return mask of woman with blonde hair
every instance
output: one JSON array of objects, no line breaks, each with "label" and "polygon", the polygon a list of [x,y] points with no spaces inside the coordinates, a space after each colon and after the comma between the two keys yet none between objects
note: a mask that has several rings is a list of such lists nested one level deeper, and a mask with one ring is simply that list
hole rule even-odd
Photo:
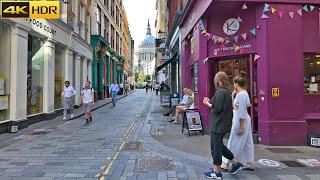
[{"label": "woman with blonde hair", "polygon": [[178,123],[179,115],[185,111],[187,109],[193,109],[194,107],[194,93],[191,89],[185,88],[185,92],[188,97],[188,99],[184,105],[176,106],[175,115],[172,119],[174,121],[172,122],[176,124]]},{"label": "woman with blonde hair", "polygon": [[210,135],[211,141],[211,153],[213,160],[213,168],[210,168],[210,170],[204,174],[207,178],[214,179],[222,179],[221,167],[222,161],[222,155],[228,159],[232,163],[232,168],[229,172],[232,174],[236,174],[240,170],[242,170],[243,165],[235,160],[233,153],[223,144],[223,138],[225,134],[229,132],[231,126],[232,118],[232,99],[230,90],[228,88],[228,75],[224,72],[219,72],[215,75],[214,82],[216,90],[214,95],[211,100],[207,97],[204,98],[203,103],[208,106],[211,110],[210,117],[211,131]]}]

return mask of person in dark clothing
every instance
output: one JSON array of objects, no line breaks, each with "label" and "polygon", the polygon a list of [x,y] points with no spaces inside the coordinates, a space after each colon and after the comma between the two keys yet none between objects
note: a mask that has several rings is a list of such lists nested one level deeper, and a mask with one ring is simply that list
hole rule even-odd
[{"label": "person in dark clothing", "polygon": [[242,171],[243,165],[235,160],[234,156],[230,150],[223,144],[223,138],[226,133],[230,132],[232,121],[233,112],[231,92],[228,88],[228,75],[224,72],[218,72],[214,79],[214,83],[216,88],[216,92],[211,100],[205,96],[203,103],[208,106],[211,110],[210,117],[210,122],[211,132],[210,136],[211,140],[211,153],[213,160],[213,167],[209,172],[204,173],[207,178],[216,179],[222,179],[221,167],[222,161],[222,155],[229,160],[232,164],[232,168],[229,172],[232,174],[236,174],[240,169]]},{"label": "person in dark clothing", "polygon": [[145,87],[146,91],[147,94],[149,89],[149,84],[147,83]]}]

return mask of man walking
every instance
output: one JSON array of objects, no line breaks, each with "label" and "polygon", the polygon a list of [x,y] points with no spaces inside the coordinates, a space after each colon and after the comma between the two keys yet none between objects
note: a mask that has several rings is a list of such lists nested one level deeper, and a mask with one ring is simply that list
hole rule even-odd
[{"label": "man walking", "polygon": [[63,120],[66,120],[67,118],[68,110],[69,110],[71,114],[71,118],[75,117],[74,116],[73,111],[72,101],[73,103],[73,98],[76,93],[75,89],[71,86],[69,81],[65,81],[65,85],[64,89],[62,93],[63,103],[64,110],[63,111]]},{"label": "man walking", "polygon": [[119,90],[119,88],[118,84],[116,84],[113,80],[112,83],[109,89],[110,93],[112,97],[112,100],[113,106],[116,106],[116,102],[117,94]]},{"label": "man walking", "polygon": [[86,123],[92,122],[92,112],[91,114],[92,107],[94,104],[94,91],[92,87],[91,88],[91,83],[92,82],[88,81],[85,83],[85,87],[82,90],[80,100],[80,105],[84,105],[85,109],[85,113]]}]

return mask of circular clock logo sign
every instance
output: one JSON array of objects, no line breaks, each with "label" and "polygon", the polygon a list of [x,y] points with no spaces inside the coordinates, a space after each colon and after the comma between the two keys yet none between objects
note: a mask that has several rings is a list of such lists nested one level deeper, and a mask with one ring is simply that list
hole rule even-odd
[{"label": "circular clock logo sign", "polygon": [[224,23],[223,28],[224,33],[228,35],[234,35],[239,30],[240,26],[240,24],[238,20],[234,18],[230,18],[232,19],[229,19]]}]

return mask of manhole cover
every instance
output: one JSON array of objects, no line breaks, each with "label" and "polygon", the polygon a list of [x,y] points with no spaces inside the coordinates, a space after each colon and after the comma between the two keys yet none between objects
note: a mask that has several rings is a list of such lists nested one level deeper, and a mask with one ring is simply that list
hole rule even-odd
[{"label": "manhole cover", "polygon": [[306,166],[298,162],[294,161],[279,161],[282,163],[288,166],[289,167],[306,167]]},{"label": "manhole cover", "polygon": [[301,152],[295,149],[291,148],[265,148],[268,150],[273,153],[301,153]]},{"label": "manhole cover", "polygon": [[166,158],[156,157],[144,157],[140,159],[138,159],[138,171],[145,172],[154,170],[157,171],[169,171],[173,170],[174,166],[170,161],[170,160]]},{"label": "manhole cover", "polygon": [[123,150],[128,151],[140,151],[141,142],[129,142],[125,144],[125,149]]}]

